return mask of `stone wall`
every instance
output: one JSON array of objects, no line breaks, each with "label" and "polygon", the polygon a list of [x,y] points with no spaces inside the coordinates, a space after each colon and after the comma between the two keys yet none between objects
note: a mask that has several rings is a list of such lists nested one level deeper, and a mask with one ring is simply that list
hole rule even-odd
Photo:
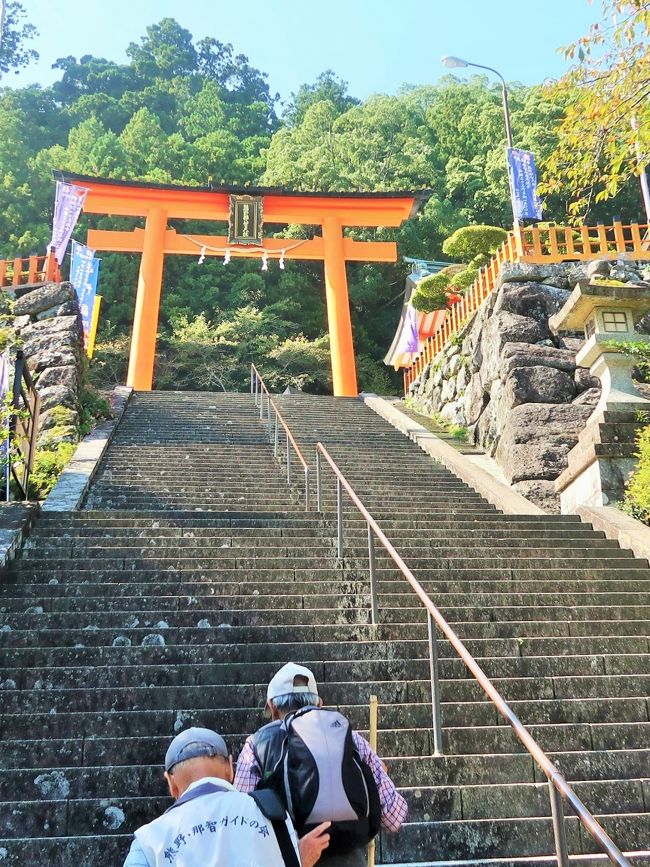
[{"label": "stone wall", "polygon": [[30,372],[37,382],[37,387],[41,400],[41,410],[38,446],[52,446],[64,441],[74,442],[78,441],[79,403],[84,365],[83,340],[77,298],[70,282],[21,285],[8,291],[14,295],[13,314],[13,327],[26,359]]},{"label": "stone wall", "polygon": [[496,459],[514,489],[548,511],[559,511],[559,500],[553,482],[567,466],[567,453],[573,448],[600,395],[599,381],[590,376],[588,369],[576,367],[575,356],[584,340],[583,334],[559,337],[551,332],[547,319],[561,308],[577,282],[598,275],[623,282],[650,280],[650,269],[627,262],[598,262],[545,265],[512,264],[502,267],[497,288],[452,343],[436,357],[409,389],[413,408],[426,415],[437,413],[449,422],[467,426],[470,441],[481,446]]}]

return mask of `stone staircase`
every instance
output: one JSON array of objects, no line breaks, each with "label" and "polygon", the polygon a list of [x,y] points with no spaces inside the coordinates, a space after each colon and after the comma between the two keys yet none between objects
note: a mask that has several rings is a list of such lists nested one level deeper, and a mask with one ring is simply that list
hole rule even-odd
[{"label": "stone staircase", "polygon": [[[365,504],[482,667],[618,845],[645,862],[650,854],[650,658],[648,642],[650,573],[649,566],[573,517],[504,516],[358,401],[293,395],[275,399],[309,461],[314,461],[314,444],[321,440]],[[399,778],[411,805],[410,822],[398,837],[385,839],[381,853],[387,860],[403,858],[407,839],[409,857],[424,859],[435,853],[441,860],[537,857],[553,852],[547,782],[444,641],[441,664],[445,756],[421,760],[417,777]],[[404,579],[378,545],[379,606],[381,624],[401,622],[411,632],[425,617]],[[352,504],[345,506],[346,563],[366,576],[365,524]],[[567,807],[569,852],[591,854],[596,849]],[[334,479],[323,464],[325,510],[335,509]],[[417,677],[426,677],[428,669],[423,659]],[[402,665],[395,676],[410,678]],[[428,707],[420,724],[430,722]]]},{"label": "stone staircase", "polygon": [[[42,514],[19,559],[0,585],[0,863],[4,865],[120,865],[133,829],[168,806],[160,763],[170,736],[189,724],[213,726],[226,734],[235,754],[247,734],[262,724],[265,683],[288,658],[312,666],[326,702],[339,705],[361,732],[367,727],[369,694],[380,697],[379,750],[410,804],[410,821],[397,836],[381,836],[377,863],[422,864],[457,861],[541,864],[554,852],[546,783],[444,641],[440,647],[446,756],[432,756],[430,693],[425,620],[422,608],[378,547],[381,624],[370,626],[365,525],[348,510],[345,563],[337,563],[332,516],[305,513],[301,490],[288,490],[249,395],[142,393],[133,396],[90,493],[85,512]],[[322,440],[468,647],[619,845],[629,851],[650,850],[648,590],[650,569],[573,518],[504,516],[357,401],[297,396],[279,400],[310,461],[315,441]],[[571,853],[594,851],[574,818],[566,824]],[[330,512],[334,488],[327,476],[324,499]]]}]

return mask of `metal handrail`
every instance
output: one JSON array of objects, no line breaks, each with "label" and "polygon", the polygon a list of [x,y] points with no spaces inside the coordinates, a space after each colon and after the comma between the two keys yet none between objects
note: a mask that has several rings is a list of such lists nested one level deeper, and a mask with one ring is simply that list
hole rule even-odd
[{"label": "metal handrail", "polygon": [[[268,389],[255,365],[251,363],[250,384],[250,391],[255,403],[260,409],[260,420],[264,421],[265,411],[264,406],[265,402],[264,398],[266,394],[266,413],[269,441],[274,447],[274,455],[278,458],[279,446],[279,427],[283,428],[285,434],[286,450],[287,484],[292,485],[292,449],[303,468],[305,491],[305,511],[310,511],[310,467],[277,406],[272,399]],[[274,423],[271,417],[272,409],[274,414]]]},{"label": "metal handrail", "polygon": [[374,555],[374,537],[375,535],[413,589],[427,611],[433,719],[434,754],[442,755],[442,730],[438,668],[437,627],[441,630],[480,686],[512,729],[520,741],[547,777],[557,857],[560,867],[569,867],[569,860],[562,799],[567,801],[583,826],[612,862],[622,867],[631,867],[629,862],[569,785],[484,672],[418,581],[358,496],[322,443],[316,445],[317,503],[320,512],[322,495],[321,455],[325,458],[337,480],[337,554],[341,560],[344,554],[342,493],[344,489],[366,522],[368,529],[371,596],[373,601],[372,622],[377,623],[378,607]]}]

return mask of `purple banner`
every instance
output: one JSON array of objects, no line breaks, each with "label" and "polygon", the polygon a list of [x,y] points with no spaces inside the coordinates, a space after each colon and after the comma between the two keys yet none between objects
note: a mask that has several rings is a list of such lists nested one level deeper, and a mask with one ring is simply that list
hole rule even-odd
[{"label": "purple banner", "polygon": [[54,248],[56,261],[61,265],[74,229],[85,200],[88,190],[83,188],[57,181],[52,237],[47,250]]},{"label": "purple banner", "polygon": [[419,348],[419,340],[417,316],[415,309],[409,304],[407,307],[406,316],[396,351],[396,353],[417,353]]},{"label": "purple banner", "polygon": [[84,347],[86,348],[91,327],[93,310],[95,301],[99,268],[99,259],[95,258],[95,251],[88,247],[73,240],[72,245],[71,267],[70,272],[70,281],[78,297],[83,329]]}]

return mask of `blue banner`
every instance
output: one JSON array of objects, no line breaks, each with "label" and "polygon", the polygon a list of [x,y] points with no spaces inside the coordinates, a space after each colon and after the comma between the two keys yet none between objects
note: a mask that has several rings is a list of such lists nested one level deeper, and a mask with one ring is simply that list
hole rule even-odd
[{"label": "blue banner", "polygon": [[96,293],[100,260],[96,258],[94,250],[73,240],[72,245],[72,251],[70,277],[70,281],[77,295],[81,314],[84,342],[86,348],[92,323],[92,316]]},{"label": "blue banner", "polygon": [[532,220],[542,220],[542,204],[537,192],[537,173],[535,164],[534,153],[514,148],[508,148],[508,171],[514,215],[517,220],[531,219]]}]

